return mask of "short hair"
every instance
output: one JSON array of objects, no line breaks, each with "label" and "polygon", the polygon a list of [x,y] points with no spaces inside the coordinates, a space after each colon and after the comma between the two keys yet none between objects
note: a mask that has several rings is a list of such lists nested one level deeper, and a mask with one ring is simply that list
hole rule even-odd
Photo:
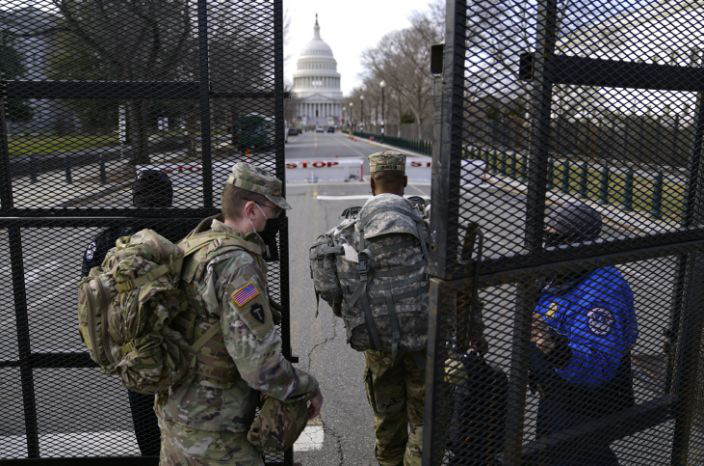
[{"label": "short hair", "polygon": [[398,190],[402,189],[405,185],[406,177],[404,172],[395,170],[386,170],[373,173],[372,176],[376,184],[385,189]]},{"label": "short hair", "polygon": [[171,207],[173,199],[173,190],[172,183],[167,174],[159,170],[149,169],[138,172],[137,176],[132,185],[133,204],[135,207],[146,208]]},{"label": "short hair", "polygon": [[251,201],[263,206],[271,204],[266,197],[258,193],[240,188],[228,183],[227,183],[223,189],[221,203],[221,210],[225,219],[239,219],[242,215],[242,209],[247,201]]}]

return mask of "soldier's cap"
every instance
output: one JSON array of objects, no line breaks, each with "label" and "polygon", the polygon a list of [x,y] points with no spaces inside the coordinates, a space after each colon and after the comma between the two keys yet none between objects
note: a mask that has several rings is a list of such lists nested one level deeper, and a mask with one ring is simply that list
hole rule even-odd
[{"label": "soldier's cap", "polygon": [[593,208],[583,203],[574,201],[562,204],[549,210],[545,222],[545,226],[553,228],[555,232],[568,239],[578,241],[588,241],[595,240],[599,236],[602,226],[602,221],[601,214]]},{"label": "soldier's cap", "polygon": [[384,171],[397,171],[405,174],[406,155],[397,151],[389,150],[375,153],[368,156],[371,174]]},{"label": "soldier's cap", "polygon": [[291,209],[291,207],[282,195],[282,182],[275,176],[269,172],[261,168],[251,164],[243,162],[237,162],[233,167],[226,183],[245,190],[257,193],[264,196],[275,205],[282,209]]}]

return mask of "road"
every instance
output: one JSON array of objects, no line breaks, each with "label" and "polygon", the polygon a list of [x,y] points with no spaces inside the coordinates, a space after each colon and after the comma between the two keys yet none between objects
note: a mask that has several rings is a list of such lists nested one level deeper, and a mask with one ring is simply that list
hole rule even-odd
[{"label": "road", "polygon": [[[319,380],[326,399],[321,418],[322,429],[313,429],[307,439],[299,445],[295,458],[303,465],[374,464],[372,419],[362,383],[363,358],[346,345],[344,327],[323,302],[316,318],[316,303],[309,275],[308,248],[315,237],[338,223],[340,212],[346,207],[362,204],[369,193],[369,185],[352,181],[329,184],[292,184],[287,187],[287,198],[294,208],[290,213],[290,277],[293,353],[300,357],[300,367],[311,371]],[[43,450],[75,455],[136,453],[126,393],[115,380],[92,369],[47,369],[33,371],[40,432],[46,433],[39,444]],[[32,350],[36,352],[83,351],[75,323],[75,285],[80,272],[81,254],[97,228],[55,230],[35,229],[23,231],[24,259]],[[641,336],[634,352],[647,354],[660,351],[672,294],[672,285],[660,277],[673,276],[674,258],[635,263],[621,269],[631,283],[635,295]],[[471,189],[468,196],[475,218],[485,220],[488,250],[495,254],[504,254],[514,249],[519,242],[525,200],[487,185],[480,185]],[[290,160],[366,159],[367,155],[381,149],[377,146],[339,134],[306,133],[289,139],[285,156]],[[22,438],[24,430],[18,368],[0,369],[0,405],[4,416],[0,431],[0,456],[23,456]],[[494,361],[507,368],[514,295],[513,286],[483,291],[489,297],[485,313],[488,335],[492,343]],[[3,231],[0,251],[0,360],[16,359],[17,350],[7,237]],[[639,380],[636,389],[639,401],[650,398],[659,390]],[[430,186],[410,184],[406,194],[429,195]],[[532,432],[532,417],[528,416],[527,436]],[[624,448],[618,453],[627,459],[630,449]],[[606,235],[618,235],[611,226]]]}]

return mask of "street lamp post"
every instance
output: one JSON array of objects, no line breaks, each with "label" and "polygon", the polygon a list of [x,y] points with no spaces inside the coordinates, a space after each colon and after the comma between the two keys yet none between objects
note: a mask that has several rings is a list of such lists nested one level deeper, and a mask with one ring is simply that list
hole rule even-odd
[{"label": "street lamp post", "polygon": [[386,84],[384,80],[383,79],[380,83],[381,91],[381,134],[384,135],[385,129],[385,90]]},{"label": "street lamp post", "polygon": [[361,121],[362,129],[364,132],[365,127],[364,122],[364,95],[360,95],[361,115]]},{"label": "street lamp post", "polygon": [[354,131],[352,118],[353,114],[353,102],[349,102],[349,110],[348,125],[349,125],[351,130]]}]

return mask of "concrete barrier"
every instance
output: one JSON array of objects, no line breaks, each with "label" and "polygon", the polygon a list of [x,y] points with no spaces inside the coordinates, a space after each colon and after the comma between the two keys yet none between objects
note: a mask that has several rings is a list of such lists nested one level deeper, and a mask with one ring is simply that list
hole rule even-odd
[{"label": "concrete barrier", "polygon": [[286,160],[286,177],[287,183],[303,183],[336,182],[361,181],[364,179],[364,168],[363,161],[359,159],[331,159],[329,160]]},{"label": "concrete barrier", "polygon": [[[364,177],[364,171],[363,162],[358,159],[333,159],[329,160],[286,160],[286,178],[288,183],[307,183],[330,182],[362,181]],[[202,186],[202,164],[197,162],[191,163],[170,163],[138,165],[135,169],[139,172],[146,170],[160,170],[167,174],[170,178],[174,187],[187,187],[196,188]],[[232,161],[214,161],[212,165],[213,187],[218,188],[225,183],[233,165]],[[264,169],[271,170],[270,166],[261,165]],[[250,162],[256,165],[258,162]]]},{"label": "concrete barrier", "polygon": [[[432,179],[432,159],[428,157],[408,157],[406,161],[406,174],[411,184],[430,184]],[[462,184],[476,185],[481,184],[486,175],[487,169],[487,165],[485,161],[479,160],[462,160]]]}]

